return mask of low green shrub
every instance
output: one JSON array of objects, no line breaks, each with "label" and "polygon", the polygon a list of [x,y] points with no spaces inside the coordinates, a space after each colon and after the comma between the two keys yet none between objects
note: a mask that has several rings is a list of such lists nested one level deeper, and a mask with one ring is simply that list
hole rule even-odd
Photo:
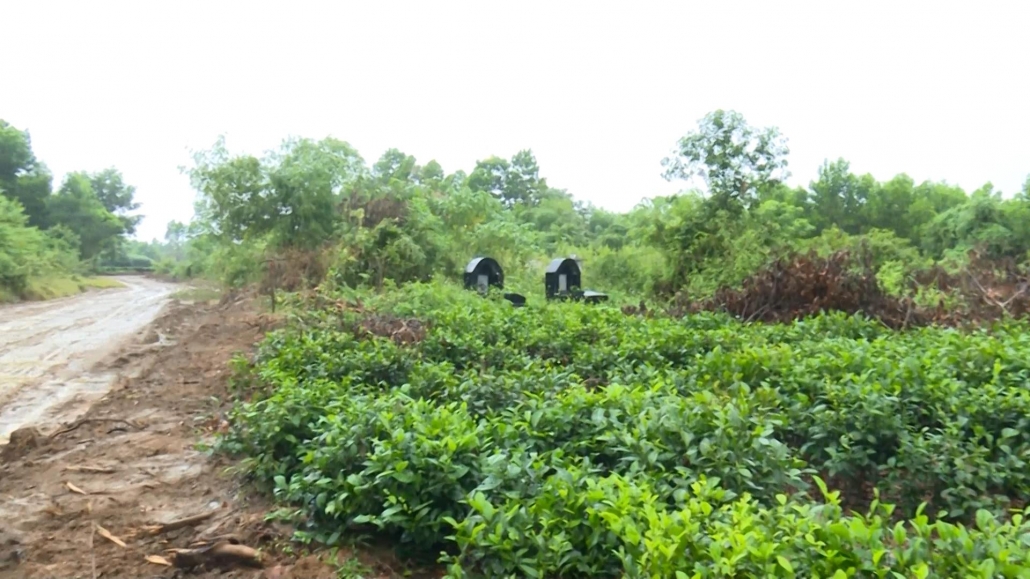
[{"label": "low green shrub", "polygon": [[[302,506],[315,537],[331,543],[347,532],[372,528],[424,554],[442,551],[452,576],[801,577],[1030,577],[1030,531],[1021,514],[1004,519],[1030,495],[1030,345],[1024,323],[1010,323],[975,332],[928,328],[896,333],[858,316],[826,315],[786,325],[744,325],[713,313],[678,319],[627,316],[615,308],[573,304],[536,304],[523,308],[448,287],[414,284],[381,295],[337,295],[364,306],[302,311],[293,325],[268,336],[248,370],[224,449],[246,455],[248,472],[286,502]],[[416,317],[426,332],[413,342],[367,335],[372,320],[408,320]],[[835,491],[815,491],[824,478]]]}]

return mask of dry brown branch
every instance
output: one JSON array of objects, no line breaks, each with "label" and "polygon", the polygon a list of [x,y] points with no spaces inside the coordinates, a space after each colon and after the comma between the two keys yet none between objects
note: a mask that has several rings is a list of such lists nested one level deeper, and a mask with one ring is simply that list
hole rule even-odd
[{"label": "dry brown branch", "polygon": [[143,428],[129,421],[121,419],[91,418],[84,418],[76,421],[71,425],[55,432],[49,435],[48,438],[52,439],[75,430],[87,423],[123,423],[137,429],[137,430]]},{"label": "dry brown branch", "polygon": [[65,483],[65,487],[72,492],[83,495],[87,495],[90,494],[67,480]]},{"label": "dry brown branch", "polygon": [[62,470],[95,474],[112,474],[116,472],[116,469],[107,467],[83,466],[74,465],[72,466],[67,466]]},{"label": "dry brown branch", "polygon": [[216,510],[184,518],[165,524],[148,528],[151,534],[160,534],[172,531],[181,528],[194,525],[204,521],[212,517],[220,511]]},{"label": "dry brown branch", "polygon": [[260,552],[244,545],[227,542],[219,542],[206,547],[195,549],[171,549],[173,566],[180,568],[192,568],[200,566],[211,567],[227,567],[235,565],[243,565],[253,567],[263,567],[263,562]]},{"label": "dry brown branch", "polygon": [[153,564],[165,566],[172,566],[172,563],[165,558],[157,555],[145,555],[145,560]]},{"label": "dry brown branch", "polygon": [[127,546],[125,542],[119,538],[110,533],[108,530],[96,523],[94,523],[96,528],[96,532],[106,539],[119,546],[124,548]]}]

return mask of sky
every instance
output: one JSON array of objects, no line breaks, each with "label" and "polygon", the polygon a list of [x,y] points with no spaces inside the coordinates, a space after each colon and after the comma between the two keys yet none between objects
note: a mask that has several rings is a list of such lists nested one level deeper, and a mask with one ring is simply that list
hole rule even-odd
[{"label": "sky", "polygon": [[136,189],[145,217],[136,236],[161,239],[169,220],[189,221],[195,194],[179,167],[191,164],[191,151],[209,148],[221,134],[233,151],[261,154],[289,136],[341,138],[354,146],[371,165],[388,148],[395,147],[425,163],[434,158],[448,171],[472,169],[478,159],[532,149],[549,184],[607,209],[626,211],[646,197],[673,193],[684,185],[663,180],[660,162],[705,113],[721,108],[740,111],[752,125],[777,127],[789,139],[791,185],[808,185],[825,159],[847,158],[853,171],[886,180],[903,171],[916,180],[948,181],[971,191],[990,181],[1006,194],[1016,193],[1030,172],[1030,49],[1026,45],[1030,1],[685,2],[465,1],[268,2],[0,0],[0,118],[30,132],[36,154],[60,178],[67,172],[116,166]]}]

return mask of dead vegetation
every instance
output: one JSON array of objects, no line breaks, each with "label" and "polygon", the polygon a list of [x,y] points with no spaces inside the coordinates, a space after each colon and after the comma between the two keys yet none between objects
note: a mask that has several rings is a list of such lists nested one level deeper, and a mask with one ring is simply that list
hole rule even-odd
[{"label": "dead vegetation", "polygon": [[[964,326],[988,324],[999,320],[1024,317],[1030,312],[1030,280],[1026,271],[1011,260],[990,259],[978,251],[970,252],[968,264],[961,272],[950,272],[939,266],[915,273],[909,281],[909,295],[895,296],[887,293],[878,280],[870,252],[842,250],[823,257],[813,252],[784,257],[744,280],[740,287],[719,289],[711,298],[694,301],[682,294],[678,294],[668,312],[676,317],[703,311],[720,311],[728,313],[745,322],[787,322],[824,312],[862,313],[894,329],[932,325]],[[623,308],[627,314],[639,315],[647,311],[642,307]],[[928,303],[927,295],[937,298]],[[922,300],[912,297],[922,293]]]},{"label": "dead vegetation", "polygon": [[292,292],[306,290],[314,287],[324,279],[328,271],[332,250],[331,246],[316,250],[284,249],[279,251],[273,256],[267,258],[263,261],[265,270],[258,285],[258,292],[267,295],[273,292]]},{"label": "dead vegetation", "polygon": [[414,345],[424,340],[429,328],[426,322],[414,318],[400,317],[388,313],[376,312],[366,308],[360,300],[348,301],[328,298],[324,295],[316,292],[308,296],[311,311],[328,311],[344,320],[344,326],[353,330],[355,337],[362,339],[381,337],[390,339],[399,345]]},{"label": "dead vegetation", "polygon": [[957,325],[967,323],[987,322],[1008,318],[1022,318],[1030,314],[1030,273],[1010,258],[1001,259],[991,258],[979,251],[971,251],[968,256],[968,265],[960,272],[950,272],[940,266],[915,273],[912,288],[931,288],[951,300],[951,308],[941,300],[935,313],[934,323]]},{"label": "dead vegetation", "polygon": [[399,345],[411,345],[422,341],[425,337],[428,328],[426,324],[417,319],[399,317],[388,314],[373,313],[361,320],[355,327],[355,333],[357,337],[366,337],[375,336],[389,338]]}]

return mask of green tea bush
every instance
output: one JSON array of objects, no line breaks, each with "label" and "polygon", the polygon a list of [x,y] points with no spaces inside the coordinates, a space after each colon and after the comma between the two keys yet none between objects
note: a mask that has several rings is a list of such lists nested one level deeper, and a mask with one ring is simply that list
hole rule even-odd
[{"label": "green tea bush", "polygon": [[[826,315],[786,325],[745,325],[712,313],[678,319],[627,316],[613,307],[534,303],[524,309],[447,286],[412,284],[380,295],[338,295],[363,306],[305,311],[294,324],[267,337],[247,374],[245,398],[235,409],[225,448],[245,455],[250,474],[286,502],[301,506],[317,539],[332,543],[346,532],[373,529],[426,554],[443,552],[451,576],[802,577],[1030,577],[1030,527],[1019,514],[1006,518],[1030,496],[1030,341],[1025,324],[1011,323],[976,332],[932,328],[895,332],[858,316]],[[418,342],[402,343],[362,332],[374,316],[416,317],[428,328]]]}]

